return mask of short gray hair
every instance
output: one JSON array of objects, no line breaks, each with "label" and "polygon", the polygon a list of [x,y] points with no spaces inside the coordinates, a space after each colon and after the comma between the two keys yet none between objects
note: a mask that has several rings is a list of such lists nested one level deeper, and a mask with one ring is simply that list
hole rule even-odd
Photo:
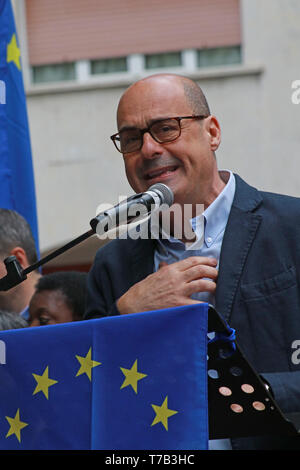
[{"label": "short gray hair", "polygon": [[209,116],[210,112],[209,106],[206,98],[202,90],[199,85],[195,82],[186,78],[182,78],[182,82],[186,99],[191,108],[196,115],[200,115]]},{"label": "short gray hair", "polygon": [[34,238],[30,226],[23,216],[12,210],[0,208],[0,252],[3,258],[7,257],[12,249],[18,246],[25,250],[29,264],[33,264],[38,261],[37,252]]},{"label": "short gray hair", "polygon": [[28,327],[28,324],[26,320],[20,315],[19,314],[5,311],[0,311],[0,331],[7,330],[23,328]]}]

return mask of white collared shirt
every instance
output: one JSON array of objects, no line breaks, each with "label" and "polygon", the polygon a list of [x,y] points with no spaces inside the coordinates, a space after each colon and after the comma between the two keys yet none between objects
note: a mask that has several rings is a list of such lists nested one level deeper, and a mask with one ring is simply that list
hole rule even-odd
[{"label": "white collared shirt", "polygon": [[[154,254],[154,270],[157,271],[161,262],[173,263],[191,256],[200,256],[211,257],[217,259],[219,264],[220,253],[224,234],[232,204],[235,192],[235,178],[232,172],[228,170],[220,170],[224,172],[228,172],[230,176],[226,185],[218,196],[206,209],[203,213],[192,219],[190,219],[190,223],[196,236],[196,241],[191,244],[186,244],[176,238],[170,237],[167,239],[158,239],[157,248]],[[206,292],[193,294],[192,298],[196,300],[201,300],[214,305],[214,296]]]}]

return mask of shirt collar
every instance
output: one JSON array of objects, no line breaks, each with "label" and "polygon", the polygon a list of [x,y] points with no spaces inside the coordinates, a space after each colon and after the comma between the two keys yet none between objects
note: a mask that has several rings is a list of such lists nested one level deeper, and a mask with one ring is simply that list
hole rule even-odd
[{"label": "shirt collar", "polygon": [[[211,246],[216,240],[220,233],[224,231],[226,226],[234,197],[236,184],[234,174],[229,170],[220,170],[219,172],[223,180],[228,180],[224,188],[218,196],[203,213],[192,219],[190,219],[190,223],[196,235],[196,241],[191,244],[185,244],[179,240],[172,237],[158,238],[158,250],[167,254],[169,246],[177,250],[191,249],[201,248],[203,241],[207,246]],[[160,235],[164,235],[163,229]]]},{"label": "shirt collar", "polygon": [[218,196],[207,208],[204,212],[203,215],[205,219],[205,237],[204,241],[208,247],[209,246],[214,243],[217,238],[225,229],[228,219],[234,197],[235,191],[235,178],[232,172],[228,170],[221,170],[221,176],[223,172],[229,173],[229,177],[228,181],[226,185],[222,191]]},{"label": "shirt collar", "polygon": [[20,313],[19,315],[25,319],[26,320],[30,319],[29,318],[29,306],[26,306]]}]

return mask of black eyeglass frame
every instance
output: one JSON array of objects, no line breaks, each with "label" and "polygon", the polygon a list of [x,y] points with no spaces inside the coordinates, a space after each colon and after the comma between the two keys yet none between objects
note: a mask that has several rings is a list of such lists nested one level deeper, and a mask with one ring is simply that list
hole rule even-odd
[{"label": "black eyeglass frame", "polygon": [[[181,133],[181,120],[186,119],[204,119],[210,116],[208,115],[193,115],[189,116],[185,116],[173,117],[164,118],[153,121],[151,125],[148,127],[143,129],[135,128],[133,128],[140,131],[141,139],[141,144],[139,148],[135,150],[128,152],[124,152],[120,149],[118,147],[116,143],[116,141],[120,135],[120,133],[118,132],[109,137],[113,141],[114,145],[118,151],[119,152],[123,154],[127,154],[132,153],[138,151],[142,148],[143,144],[143,135],[147,132],[149,132],[152,138],[157,142],[161,144],[163,143],[167,143],[172,142],[176,140],[180,137]],[[153,126],[159,122],[166,121],[172,119],[178,121],[179,125],[179,135],[173,139],[161,141],[156,138],[151,132],[151,130],[152,126]]]}]

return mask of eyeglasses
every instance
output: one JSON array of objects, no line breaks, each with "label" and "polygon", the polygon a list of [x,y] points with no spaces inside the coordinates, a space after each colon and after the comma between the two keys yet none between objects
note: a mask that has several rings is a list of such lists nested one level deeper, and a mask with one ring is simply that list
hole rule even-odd
[{"label": "eyeglasses", "polygon": [[163,143],[172,142],[181,136],[181,120],[186,119],[203,119],[209,116],[205,115],[194,115],[190,116],[167,118],[154,121],[149,127],[144,129],[132,128],[124,129],[110,137],[112,140],[117,150],[123,154],[125,154],[137,151],[141,149],[143,145],[143,135],[148,131],[154,140],[159,143]]}]

